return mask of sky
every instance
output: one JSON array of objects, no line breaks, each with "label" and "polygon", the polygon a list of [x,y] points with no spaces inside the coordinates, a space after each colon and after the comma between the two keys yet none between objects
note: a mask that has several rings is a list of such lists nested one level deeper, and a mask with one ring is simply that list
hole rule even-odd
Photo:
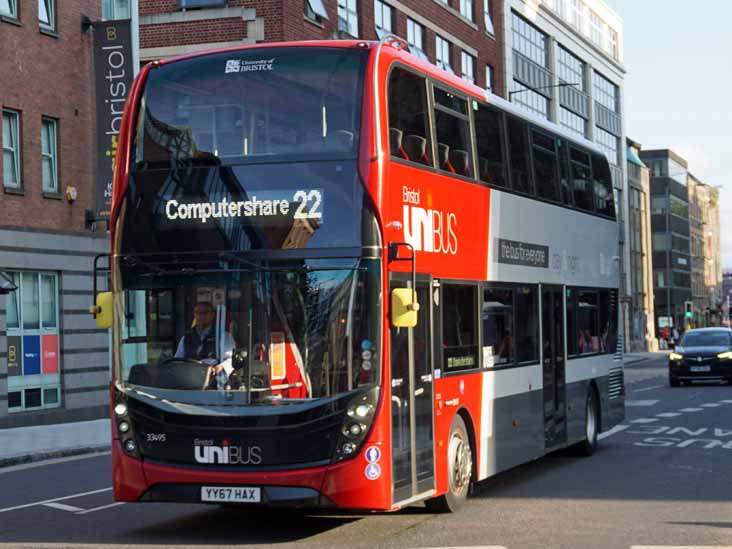
[{"label": "sky", "polygon": [[689,171],[707,185],[721,186],[720,203],[722,261],[724,269],[732,269],[732,0],[699,0],[691,4],[686,0],[604,0],[624,21],[624,63],[626,70],[624,97],[627,136],[640,143],[644,149],[672,149],[688,161]]}]

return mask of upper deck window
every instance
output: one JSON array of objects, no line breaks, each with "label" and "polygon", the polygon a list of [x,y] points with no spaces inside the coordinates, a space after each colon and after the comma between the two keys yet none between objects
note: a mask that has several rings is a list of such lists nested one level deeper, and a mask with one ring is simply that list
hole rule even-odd
[{"label": "upper deck window", "polygon": [[438,166],[441,170],[472,178],[473,173],[468,108],[466,99],[444,90],[434,88],[435,110],[435,125],[437,145]]},{"label": "upper deck window", "polygon": [[270,48],[214,54],[171,63],[152,70],[148,77],[140,111],[134,159],[137,166],[166,167],[182,162],[233,165],[238,163],[352,157],[356,155],[360,122],[363,71],[368,52],[358,50],[327,48]]},{"label": "upper deck window", "polygon": [[432,150],[429,128],[425,79],[401,69],[395,69],[390,76],[388,92],[389,102],[389,122],[390,150],[392,156],[431,166]]}]

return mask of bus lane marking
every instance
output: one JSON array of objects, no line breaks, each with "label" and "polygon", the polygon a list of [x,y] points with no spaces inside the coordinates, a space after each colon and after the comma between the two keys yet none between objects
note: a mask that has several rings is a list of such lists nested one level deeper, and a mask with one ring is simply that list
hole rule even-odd
[{"label": "bus lane marking", "polygon": [[695,408],[691,407],[693,408],[688,408],[680,409],[679,412],[684,412],[689,413],[694,412],[703,411],[703,408]]},{"label": "bus lane marking", "polygon": [[732,404],[732,400],[721,400],[720,403],[728,404]]},{"label": "bus lane marking", "polygon": [[605,432],[598,435],[598,440],[601,440],[611,436],[619,432],[621,432],[629,428],[629,426],[627,425],[616,425],[616,426],[609,430]]},{"label": "bus lane marking", "polygon": [[665,385],[654,385],[656,386],[646,387],[648,388],[639,389],[631,391],[633,393],[637,393],[649,391],[660,388],[665,387]]},{"label": "bus lane marking", "polygon": [[674,427],[658,425],[638,425],[627,431],[627,434],[641,435],[645,437],[640,441],[633,442],[634,446],[647,447],[664,447],[686,448],[692,446],[707,449],[720,448],[732,451],[732,429],[702,427],[698,428]]},{"label": "bus lane marking", "polygon": [[676,412],[667,412],[665,413],[660,413],[656,415],[656,417],[663,418],[670,418],[680,416],[683,414]]},{"label": "bus lane marking", "polygon": [[708,403],[704,404],[699,405],[704,408],[712,408],[721,406],[721,404],[717,403]]},{"label": "bus lane marking", "polygon": [[84,510],[84,509],[77,507],[60,503],[54,502],[50,502],[52,503],[47,503],[43,504],[43,506],[60,510],[64,511],[73,512],[77,513]]},{"label": "bus lane marking", "polygon": [[652,406],[658,403],[660,401],[656,399],[657,400],[626,400],[625,404],[627,408],[628,407],[643,407]]},{"label": "bus lane marking", "polygon": [[0,509],[0,513],[3,513],[32,507],[67,500],[100,493],[112,491],[112,486],[107,488],[79,493],[61,497],[49,499],[21,505]]},{"label": "bus lane marking", "polygon": [[125,505],[125,502],[115,502],[110,504],[109,504],[89,509],[84,510],[82,509],[75,513],[75,514],[79,515],[83,515],[103,510],[123,505]]},{"label": "bus lane marking", "polygon": [[660,420],[656,418],[640,418],[630,421],[630,423],[635,424],[646,424],[656,422]]}]

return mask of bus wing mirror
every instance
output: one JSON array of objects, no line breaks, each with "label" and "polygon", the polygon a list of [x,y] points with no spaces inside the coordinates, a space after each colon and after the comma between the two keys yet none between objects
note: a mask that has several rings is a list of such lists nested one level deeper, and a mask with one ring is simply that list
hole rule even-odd
[{"label": "bus wing mirror", "polygon": [[112,328],[113,292],[101,292],[96,295],[96,305],[89,308],[89,312],[93,315],[99,328]]},{"label": "bus wing mirror", "polygon": [[402,327],[411,328],[417,326],[419,305],[416,296],[416,292],[410,288],[394,288],[391,294],[391,322],[394,327]]}]

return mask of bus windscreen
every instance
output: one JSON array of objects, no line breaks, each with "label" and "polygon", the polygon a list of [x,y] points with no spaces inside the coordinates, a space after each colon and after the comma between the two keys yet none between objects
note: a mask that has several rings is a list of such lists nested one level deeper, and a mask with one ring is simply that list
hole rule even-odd
[{"label": "bus windscreen", "polygon": [[226,52],[176,61],[151,70],[147,79],[138,117],[132,170],[195,164],[231,165],[244,163],[307,159],[353,157],[357,152],[364,70],[368,52],[354,49],[299,47],[295,48],[265,48]]}]

